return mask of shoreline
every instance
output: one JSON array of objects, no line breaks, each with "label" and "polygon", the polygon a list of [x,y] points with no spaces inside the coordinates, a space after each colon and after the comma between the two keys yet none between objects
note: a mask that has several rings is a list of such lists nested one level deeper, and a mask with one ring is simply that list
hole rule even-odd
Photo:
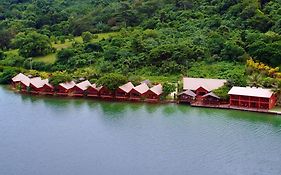
[{"label": "shoreline", "polygon": [[63,97],[65,99],[69,98],[76,99],[91,99],[104,101],[111,102],[118,102],[137,103],[157,104],[173,104],[182,105],[198,108],[209,108],[214,109],[233,110],[242,111],[246,112],[259,113],[268,114],[277,116],[281,116],[281,110],[280,112],[276,111],[263,110],[251,109],[242,108],[230,106],[229,104],[219,105],[213,105],[193,104],[187,104],[181,103],[177,100],[152,101],[146,100],[139,100],[139,101],[127,99],[106,98],[95,97],[79,96],[73,96],[69,95],[65,96],[52,94],[39,94],[24,92],[19,91],[9,86],[7,89],[12,91],[18,94],[26,95],[31,96],[44,97],[48,97],[52,98],[54,97],[59,98]]}]

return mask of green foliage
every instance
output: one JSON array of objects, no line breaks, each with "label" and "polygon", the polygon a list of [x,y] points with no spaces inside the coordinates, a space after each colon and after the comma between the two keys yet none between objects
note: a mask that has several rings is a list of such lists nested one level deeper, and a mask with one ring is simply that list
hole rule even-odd
[{"label": "green foliage", "polygon": [[124,76],[119,74],[113,73],[109,73],[111,74],[107,74],[98,79],[97,84],[97,85],[102,86],[104,86],[108,88],[109,90],[114,91],[120,86],[128,82],[128,81],[127,77]]},{"label": "green foliage", "polygon": [[214,90],[213,92],[223,100],[229,100],[229,96],[228,93],[230,90],[232,88],[227,85],[225,85],[219,88]]},{"label": "green foliage", "polygon": [[93,34],[92,33],[87,31],[88,32],[83,32],[81,36],[82,36],[83,42],[86,43],[90,42],[93,38]]},{"label": "green foliage", "polygon": [[0,73],[0,84],[6,84],[10,83],[10,82],[13,76],[14,77],[17,73],[17,71],[13,68],[3,68],[5,69],[1,72]]},{"label": "green foliage", "polygon": [[55,74],[54,72],[50,78],[49,77],[49,81],[52,85],[56,86],[60,84],[61,83],[72,81],[72,75],[71,77],[68,73],[64,72],[55,72]]},{"label": "green foliage", "polygon": [[36,32],[30,32],[28,33],[19,33],[12,42],[13,42],[14,47],[18,48],[19,50],[19,54],[24,57],[26,58],[31,57],[47,55],[48,53],[52,52],[52,48],[50,40],[46,35],[43,35]]},{"label": "green foliage", "polygon": [[171,83],[165,82],[163,85],[163,96],[165,96],[165,97],[172,93],[173,91],[174,93],[176,89],[176,85]]}]

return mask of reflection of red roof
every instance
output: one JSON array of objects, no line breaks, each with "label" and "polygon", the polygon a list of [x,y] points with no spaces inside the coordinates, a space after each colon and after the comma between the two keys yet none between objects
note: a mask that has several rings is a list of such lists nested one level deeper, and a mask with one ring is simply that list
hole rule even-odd
[{"label": "reflection of red roof", "polygon": [[81,82],[75,85],[78,87],[78,88],[84,91],[84,90],[89,89],[87,88],[92,86],[90,82],[87,80],[82,82]]},{"label": "reflection of red roof", "polygon": [[207,90],[207,91],[211,91],[219,88],[223,86],[227,81],[222,79],[213,79],[195,78],[190,78],[187,77],[183,78],[183,89],[186,90],[196,90],[201,87]]},{"label": "reflection of red roof", "polygon": [[157,95],[158,95],[162,94],[163,90],[162,92],[162,86],[163,85],[159,84],[155,86],[154,85],[151,89],[150,87],[150,91],[151,91]]},{"label": "reflection of red roof", "polygon": [[123,90],[124,92],[129,93],[134,87],[134,85],[130,82],[127,83],[119,87],[119,89]]},{"label": "reflection of red roof", "polygon": [[237,95],[246,96],[255,97],[270,98],[273,94],[273,92],[269,89],[250,87],[234,87],[227,93],[230,95]]},{"label": "reflection of red roof", "polygon": [[148,88],[147,84],[143,83],[133,88],[135,90],[141,94],[143,94],[149,90],[149,86]]},{"label": "reflection of red roof", "polygon": [[64,88],[67,89],[67,90],[72,88],[76,85],[74,81],[70,81],[72,82],[60,83],[59,85]]}]

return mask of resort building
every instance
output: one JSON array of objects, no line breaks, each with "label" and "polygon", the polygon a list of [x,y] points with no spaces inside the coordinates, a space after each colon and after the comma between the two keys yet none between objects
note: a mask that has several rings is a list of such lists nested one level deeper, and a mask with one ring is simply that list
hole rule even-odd
[{"label": "resort building", "polygon": [[247,108],[258,109],[268,110],[273,108],[276,104],[276,95],[269,89],[258,88],[244,87],[234,87],[229,91],[230,99],[230,106],[233,107]]},{"label": "resort building", "polygon": [[16,88],[18,85],[21,90],[26,90],[30,83],[30,78],[27,76],[21,73],[19,73],[19,74],[12,78],[12,86]]},{"label": "resort building", "polygon": [[220,105],[220,97],[219,97],[212,92],[211,92],[207,94],[206,93],[203,97],[202,95],[202,101],[204,105]]},{"label": "resort building", "polygon": [[43,80],[39,77],[34,77],[36,78],[31,78],[30,81],[30,87],[29,85],[30,89],[30,92],[33,93],[37,94],[43,91],[43,89],[44,85],[48,83],[48,80],[47,79]]},{"label": "resort building", "polygon": [[131,90],[129,94],[130,94],[130,100],[134,100],[138,101],[142,99],[143,98],[145,98],[144,94],[145,96],[145,94],[149,89],[149,88],[146,83],[141,83],[141,84],[135,87]]},{"label": "resort building", "polygon": [[107,88],[108,87],[102,86],[98,88],[97,88],[99,92],[99,96],[104,99],[112,99],[114,97],[114,93]]},{"label": "resort building", "polygon": [[70,81],[72,82],[61,83],[58,85],[57,90],[57,94],[59,95],[63,95],[65,96],[69,94],[71,89],[76,85],[74,81]]},{"label": "resort building", "polygon": [[115,92],[115,98],[118,99],[122,100],[123,99],[128,99],[130,95],[129,93],[134,87],[134,85],[130,82],[127,83],[119,87]]},{"label": "resort building", "polygon": [[178,95],[178,99],[180,103],[189,103],[189,104],[195,101],[196,97],[196,95],[193,91],[189,90],[186,90],[184,91],[179,94]]},{"label": "resort building", "polygon": [[183,78],[183,89],[184,91],[189,90],[193,91],[196,95],[196,97],[201,97],[213,91],[214,90],[219,88],[223,86],[227,81],[222,79],[214,79],[196,78],[192,78],[187,77]]},{"label": "resort building", "polygon": [[159,101],[161,96],[163,92],[162,86],[163,85],[159,84],[157,85],[156,85],[149,89],[144,95],[145,96],[147,101],[151,101],[154,102]]},{"label": "resort building", "polygon": [[99,89],[101,88],[97,88],[96,84],[92,84],[92,85],[88,87],[86,91],[87,91],[87,96],[90,97],[98,97],[99,95]]},{"label": "resort building", "polygon": [[84,96],[87,89],[92,86],[90,82],[87,80],[82,82],[81,82],[77,84],[72,88],[69,90],[71,94],[71,95],[76,96]]},{"label": "resort building", "polygon": [[49,95],[53,95],[54,93],[54,87],[50,84],[48,79],[44,79],[46,80],[42,80],[46,82],[41,89],[41,93],[40,91],[41,94]]}]

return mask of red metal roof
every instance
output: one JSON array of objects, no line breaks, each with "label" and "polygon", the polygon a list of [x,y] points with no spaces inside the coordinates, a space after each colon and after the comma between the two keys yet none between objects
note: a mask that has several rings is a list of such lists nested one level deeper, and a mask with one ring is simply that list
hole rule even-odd
[{"label": "red metal roof", "polygon": [[162,86],[163,85],[159,84],[155,86],[154,85],[151,89],[150,87],[150,91],[151,91],[157,95],[161,95],[163,93]]},{"label": "red metal roof", "polygon": [[149,90],[149,86],[148,88],[147,84],[143,83],[133,88],[135,90],[141,94],[143,94]]},{"label": "red metal roof", "polygon": [[123,90],[124,92],[129,93],[134,87],[134,85],[130,82],[127,83],[119,87],[119,89]]},{"label": "red metal roof", "polygon": [[201,87],[205,89],[210,92],[211,91],[223,86],[227,81],[222,79],[212,79],[196,78],[192,78],[187,77],[183,78],[183,89],[186,90],[194,90],[194,91]]}]

